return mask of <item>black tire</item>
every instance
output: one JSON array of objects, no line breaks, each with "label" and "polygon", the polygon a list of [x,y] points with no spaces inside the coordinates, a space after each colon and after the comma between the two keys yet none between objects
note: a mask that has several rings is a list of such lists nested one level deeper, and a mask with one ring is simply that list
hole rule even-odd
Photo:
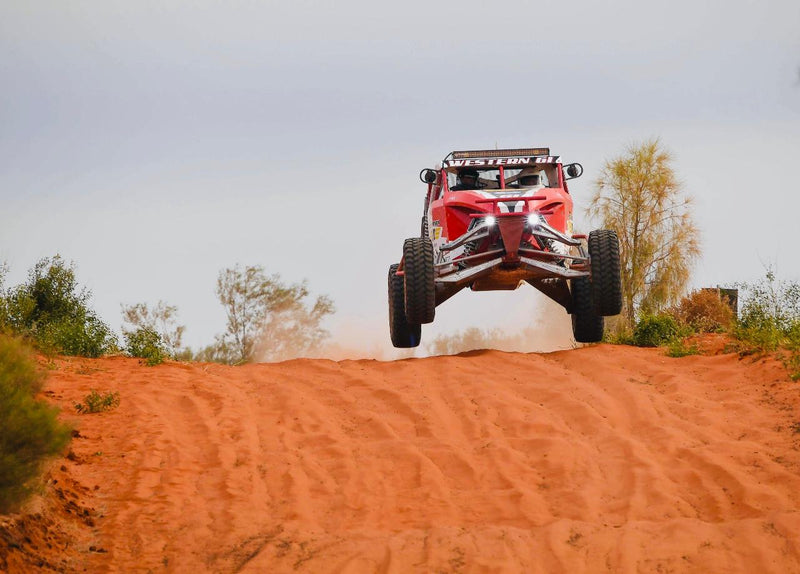
[{"label": "black tire", "polygon": [[433,322],[435,314],[435,294],[434,279],[433,246],[430,238],[410,238],[405,240],[403,248],[404,262],[405,311],[407,320],[410,324],[425,324]]},{"label": "black tire", "polygon": [[429,228],[427,216],[423,216],[422,218],[421,225],[421,237],[430,239],[429,230]]},{"label": "black tire", "polygon": [[616,233],[611,230],[595,230],[590,233],[588,239],[588,247],[591,264],[591,276],[592,292],[595,314],[602,316],[609,316],[618,315],[622,309],[622,297],[620,267],[619,242]]},{"label": "black tire", "polygon": [[571,280],[572,300],[573,304],[572,313],[572,329],[576,341],[582,343],[594,343],[602,340],[604,331],[604,318],[596,314],[592,298],[592,285],[589,279],[584,277]]},{"label": "black tire", "polygon": [[403,278],[396,275],[398,264],[394,264],[389,267],[388,283],[389,328],[391,340],[394,347],[399,348],[408,348],[417,347],[421,340],[421,324],[408,324],[405,314],[405,303],[404,282]]}]

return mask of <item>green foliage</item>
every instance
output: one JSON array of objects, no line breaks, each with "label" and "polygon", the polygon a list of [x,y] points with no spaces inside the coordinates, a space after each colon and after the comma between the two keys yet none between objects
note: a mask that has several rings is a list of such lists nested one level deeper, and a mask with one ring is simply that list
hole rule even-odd
[{"label": "green foliage", "polygon": [[123,333],[125,341],[125,351],[131,356],[145,359],[148,366],[154,366],[163,363],[168,354],[160,334],[150,327],[140,327],[134,331]]},{"label": "green foliage", "polygon": [[638,145],[631,145],[624,155],[606,162],[595,184],[595,192],[588,209],[589,216],[601,221],[602,227],[616,231],[620,242],[620,256],[623,297],[623,316],[630,330],[638,313],[652,314],[677,301],[684,289],[693,263],[700,253],[697,228],[694,223],[689,199],[683,197],[680,183],[674,173],[671,156],[656,138]]},{"label": "green foliage", "polygon": [[738,322],[732,333],[740,343],[740,353],[762,353],[785,349],[789,354],[782,357],[792,380],[800,380],[800,283],[793,281],[782,281],[777,279],[773,270],[768,268],[765,277],[758,282],[738,284],[739,289],[744,295],[744,301]]},{"label": "green foliage", "polygon": [[62,451],[70,440],[70,429],[57,420],[57,409],[35,398],[36,393],[41,390],[44,380],[28,350],[17,340],[0,334],[0,513],[8,512],[19,506],[30,493],[41,470],[41,466],[45,459]]},{"label": "green foliage", "polygon": [[[135,329],[146,328],[158,333],[165,349],[171,357],[177,359],[181,356],[186,356],[186,352],[181,347],[182,337],[185,330],[185,326],[177,324],[177,306],[167,305],[164,301],[159,301],[153,308],[144,303],[140,303],[126,306],[122,305],[123,320]],[[123,332],[132,330],[123,328]]]},{"label": "green foliage", "polygon": [[779,281],[772,269],[768,269],[764,279],[756,283],[745,283],[738,286],[744,294],[744,301],[737,326],[734,333],[737,338],[760,351],[773,351],[781,347],[800,350],[800,285],[796,282]]},{"label": "green foliage", "polygon": [[667,355],[674,358],[678,358],[698,354],[700,349],[695,345],[687,346],[684,338],[679,336],[668,342]]},{"label": "green foliage", "polygon": [[786,367],[789,372],[790,378],[795,381],[800,380],[800,350],[794,349],[789,356],[784,359],[784,363]]},{"label": "green foliage", "polygon": [[285,285],[278,274],[267,276],[261,266],[249,266],[242,268],[238,265],[220,272],[217,283],[216,293],[226,312],[227,318],[227,330],[207,353],[226,363],[237,364],[257,360],[279,360],[302,356],[312,351],[329,335],[321,326],[321,322],[334,311],[333,303],[328,296],[319,296],[311,307],[304,301],[309,294],[306,282]]},{"label": "green foliage", "polygon": [[633,344],[642,347],[655,347],[668,344],[677,338],[680,334],[679,326],[673,317],[663,314],[658,315],[644,315],[637,323],[633,332]]},{"label": "green foliage", "polygon": [[118,407],[120,403],[120,394],[117,392],[109,392],[101,394],[93,389],[89,394],[85,396],[83,402],[75,404],[76,411],[81,414],[88,414],[109,411]]},{"label": "green foliage", "polygon": [[3,291],[0,319],[4,322],[5,330],[30,338],[45,352],[92,357],[97,357],[116,348],[115,338],[110,329],[89,306],[90,292],[79,287],[75,274],[74,264],[67,265],[59,255],[49,258],[42,258],[29,272],[26,282],[12,289]]}]

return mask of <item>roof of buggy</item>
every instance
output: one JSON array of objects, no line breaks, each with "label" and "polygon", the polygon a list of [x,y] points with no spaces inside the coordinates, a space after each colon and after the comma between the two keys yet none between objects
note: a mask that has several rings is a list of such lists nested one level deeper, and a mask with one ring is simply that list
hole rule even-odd
[{"label": "roof of buggy", "polygon": [[550,156],[550,148],[517,148],[515,149],[475,150],[453,151],[444,158],[443,163],[444,168],[474,166],[515,165],[525,165],[545,163],[558,163],[560,156]]}]

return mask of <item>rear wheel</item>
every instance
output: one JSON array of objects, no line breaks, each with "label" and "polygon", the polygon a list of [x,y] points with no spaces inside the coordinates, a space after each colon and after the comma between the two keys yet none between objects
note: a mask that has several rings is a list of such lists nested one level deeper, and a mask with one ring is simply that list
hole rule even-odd
[{"label": "rear wheel", "polygon": [[405,240],[403,248],[404,264],[405,310],[407,321],[412,324],[424,324],[433,322],[435,314],[435,297],[433,251],[433,246],[430,238],[410,238]]},{"label": "rear wheel", "polygon": [[616,233],[611,230],[595,230],[590,233],[588,239],[588,246],[591,263],[591,276],[592,292],[595,314],[602,316],[609,316],[618,315],[622,308],[619,245]]},{"label": "rear wheel", "polygon": [[601,341],[604,333],[604,318],[595,313],[592,297],[592,285],[588,278],[582,277],[571,280],[572,304],[572,327],[575,340],[582,343],[592,343]]},{"label": "rear wheel", "polygon": [[396,273],[398,265],[394,264],[389,267],[388,286],[389,324],[391,341],[394,347],[401,348],[408,348],[417,347],[421,340],[421,324],[409,324],[405,315],[405,304],[404,281],[402,276],[398,277]]}]

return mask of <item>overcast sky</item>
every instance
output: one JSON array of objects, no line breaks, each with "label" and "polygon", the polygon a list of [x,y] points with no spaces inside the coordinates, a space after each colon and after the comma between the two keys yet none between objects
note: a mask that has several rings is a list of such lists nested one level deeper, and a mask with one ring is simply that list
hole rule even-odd
[{"label": "overcast sky", "polygon": [[[329,325],[335,336],[366,349],[390,348],[386,323],[386,269],[400,258],[403,239],[418,233],[424,190],[416,175],[452,150],[487,147],[548,146],[566,161],[581,161],[587,172],[572,184],[578,228],[591,229],[582,212],[603,161],[621,154],[630,143],[657,136],[674,155],[674,166],[694,200],[704,253],[691,282],[696,287],[758,279],[770,263],[787,279],[800,279],[796,232],[800,203],[800,1],[716,2],[451,2],[409,1],[384,5],[372,2],[5,1],[0,5],[0,258],[11,264],[10,284],[19,283],[38,258],[58,253],[77,264],[79,281],[93,289],[95,309],[117,330],[121,324],[120,303],[165,301],[178,306],[188,345],[203,346],[224,329],[224,313],[213,292],[218,271],[233,264],[260,265],[292,282],[307,278],[313,292],[330,294],[339,310]],[[543,298],[527,287],[511,293],[462,293],[438,309],[436,323],[423,329],[423,341],[470,326],[523,328],[543,312]]]}]

